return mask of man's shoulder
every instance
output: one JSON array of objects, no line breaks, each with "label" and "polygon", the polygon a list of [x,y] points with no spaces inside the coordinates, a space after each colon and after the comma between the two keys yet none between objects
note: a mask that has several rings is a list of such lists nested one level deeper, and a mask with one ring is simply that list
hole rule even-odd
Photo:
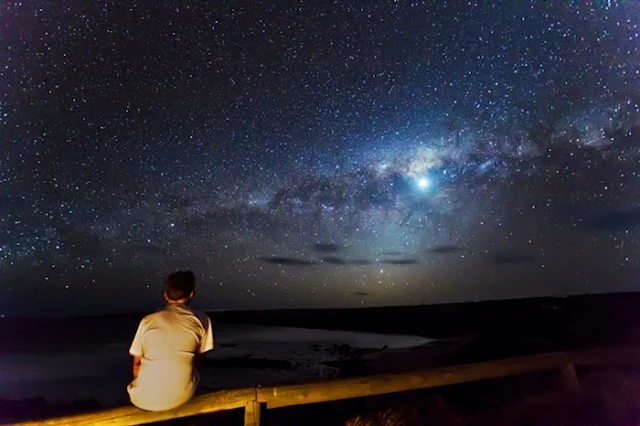
[{"label": "man's shoulder", "polygon": [[140,321],[141,324],[147,324],[152,321],[156,318],[162,315],[163,311],[165,310],[164,308],[160,308],[155,311],[145,315]]},{"label": "man's shoulder", "polygon": [[194,316],[199,319],[205,329],[208,328],[209,324],[213,324],[210,318],[207,314],[202,311],[194,309],[190,309]]}]

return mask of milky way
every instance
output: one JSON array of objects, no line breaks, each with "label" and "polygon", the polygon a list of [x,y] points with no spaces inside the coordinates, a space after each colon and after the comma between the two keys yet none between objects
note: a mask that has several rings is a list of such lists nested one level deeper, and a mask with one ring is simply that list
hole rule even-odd
[{"label": "milky way", "polygon": [[199,279],[199,306],[217,309],[394,305],[632,290],[640,288],[640,1],[333,1],[281,1],[256,3],[230,0],[193,2],[4,1],[0,15],[0,307],[2,315],[100,313],[147,309],[158,303],[162,277],[175,268],[193,268]]}]

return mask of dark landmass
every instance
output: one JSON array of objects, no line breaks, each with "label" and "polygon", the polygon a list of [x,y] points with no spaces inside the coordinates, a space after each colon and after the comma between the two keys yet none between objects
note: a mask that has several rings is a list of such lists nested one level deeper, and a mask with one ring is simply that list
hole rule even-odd
[{"label": "dark landmass", "polygon": [[[360,331],[377,333],[406,334],[442,339],[463,338],[468,339],[468,356],[463,357],[469,362],[555,350],[590,348],[594,346],[624,344],[640,340],[640,293],[618,293],[612,294],[553,297],[416,306],[343,309],[275,310],[210,312],[211,317],[222,323],[251,324]],[[487,351],[483,347],[495,346],[495,351]]]},{"label": "dark landmass", "polygon": [[[296,309],[227,311],[207,312],[215,322],[234,324],[247,324],[414,335],[439,339],[462,338],[469,341],[469,352],[463,357],[459,355],[459,360],[468,362],[554,350],[587,348],[598,345],[623,344],[640,339],[640,293],[624,293],[519,299],[431,305],[340,309]],[[146,313],[47,319],[45,326],[56,332],[65,329],[65,336],[72,338],[77,335],[78,344],[83,344],[90,335],[99,336],[101,342],[117,341],[122,325],[130,326],[140,320]],[[14,342],[29,340],[29,335],[42,335],[43,319],[15,318],[2,318],[0,323],[0,352],[10,349]],[[78,318],[86,319],[82,325],[78,325]]]},{"label": "dark landmass", "polygon": [[236,311],[216,312],[210,314],[215,320],[226,323],[237,323],[363,331],[363,332],[408,334],[440,339],[462,339],[460,347],[440,360],[440,364],[451,365],[555,351],[585,349],[599,346],[620,345],[640,343],[640,293],[617,293],[612,294],[553,297],[416,306],[343,309]]},{"label": "dark landmass", "polygon": [[[216,322],[357,331],[395,334],[410,334],[440,339],[449,348],[433,358],[439,365],[450,365],[554,351],[640,343],[640,292],[612,294],[538,298],[436,305],[347,309],[281,310],[209,312]],[[264,424],[295,424],[303,420],[309,425],[340,425],[353,416],[392,401],[391,406],[405,401],[444,399],[455,415],[464,417],[476,412],[482,412],[485,417],[493,410],[503,409],[518,398],[537,392],[553,391],[557,378],[556,373],[536,374],[524,377],[480,382],[406,394],[272,410],[265,413]],[[83,401],[67,405],[50,405],[41,399],[22,401],[0,401],[1,421],[40,418],[92,411],[100,407],[95,401]],[[57,330],[64,329],[66,335],[77,335],[79,344],[83,344],[88,335],[97,333],[103,342],[118,338],[118,324],[134,324],[145,314],[128,314],[111,316],[87,317],[87,326],[77,327],[77,318],[58,318],[46,322]],[[363,358],[367,351],[352,348],[347,345],[337,345],[331,349],[340,359],[327,364],[338,369],[342,377],[372,374],[372,365]],[[42,333],[42,319],[5,319],[0,320],[1,351],[12,349],[12,336],[18,333],[23,341],[32,333]],[[296,369],[295,365],[284,361],[237,357],[206,363],[237,368],[269,368],[279,370]],[[218,424],[242,424],[242,411],[234,411],[206,416],[207,421],[214,421]],[[416,361],[424,362],[424,354],[418,351],[411,362],[390,358],[391,371],[416,369]],[[188,424],[188,420],[176,420],[173,424]],[[475,420],[465,417],[465,424],[473,424]]]}]

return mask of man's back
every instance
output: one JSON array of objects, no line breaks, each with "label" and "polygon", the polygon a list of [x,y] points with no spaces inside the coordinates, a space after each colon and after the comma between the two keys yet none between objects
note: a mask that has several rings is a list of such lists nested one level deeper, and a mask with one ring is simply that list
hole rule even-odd
[{"label": "man's back", "polygon": [[138,377],[127,387],[132,403],[141,408],[154,411],[167,410],[180,405],[193,396],[199,380],[198,372],[194,367],[194,356],[213,349],[213,335],[211,321],[205,314],[192,310],[184,305],[169,304],[166,308],[147,316],[141,321],[130,349],[131,356],[141,357]]}]

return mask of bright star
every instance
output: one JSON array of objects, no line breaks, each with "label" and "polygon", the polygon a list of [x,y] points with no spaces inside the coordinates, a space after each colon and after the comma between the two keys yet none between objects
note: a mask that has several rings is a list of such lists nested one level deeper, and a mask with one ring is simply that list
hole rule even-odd
[{"label": "bright star", "polygon": [[418,187],[423,190],[428,188],[429,187],[431,183],[429,179],[423,177],[418,180]]}]

